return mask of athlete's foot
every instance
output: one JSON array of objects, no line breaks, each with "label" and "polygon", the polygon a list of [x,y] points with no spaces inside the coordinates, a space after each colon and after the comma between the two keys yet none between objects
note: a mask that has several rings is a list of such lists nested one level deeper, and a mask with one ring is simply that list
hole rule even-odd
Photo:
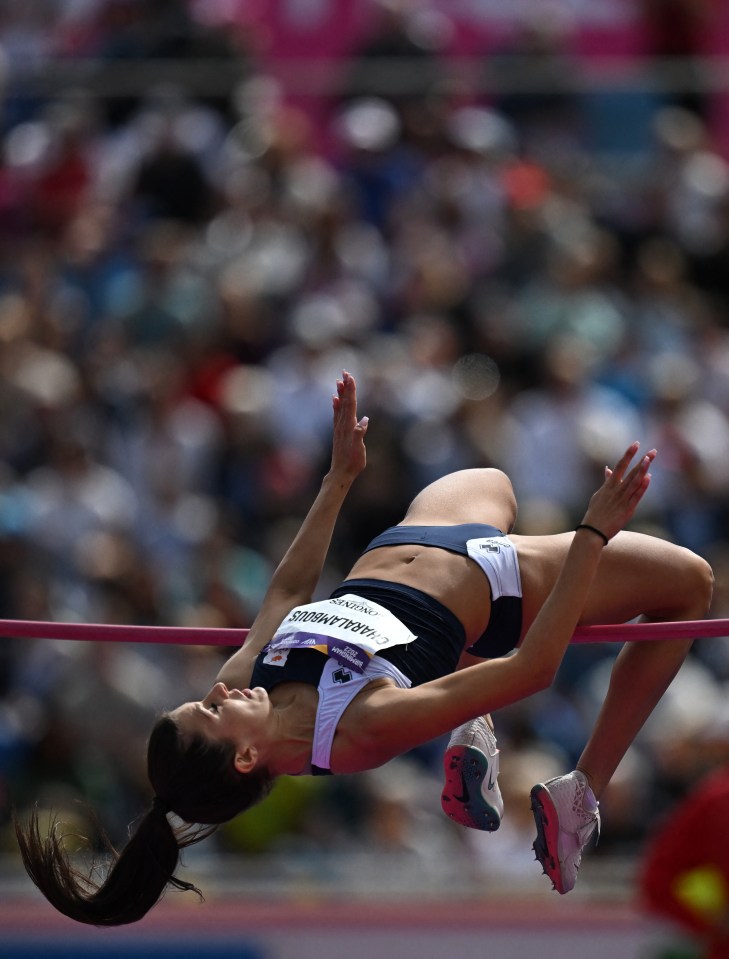
[{"label": "athlete's foot", "polygon": [[533,846],[537,859],[559,893],[564,895],[574,887],[583,851],[595,832],[599,835],[600,819],[598,804],[583,772],[575,771],[567,775],[549,780],[545,783],[534,786],[531,792],[531,803],[537,829],[537,837]]},{"label": "athlete's foot", "polygon": [[499,754],[494,733],[483,718],[476,718],[459,727],[452,733],[444,759],[445,785],[442,792],[441,805],[446,815],[463,826],[488,831],[494,831],[499,828],[503,814],[503,802],[497,780],[499,768]]}]

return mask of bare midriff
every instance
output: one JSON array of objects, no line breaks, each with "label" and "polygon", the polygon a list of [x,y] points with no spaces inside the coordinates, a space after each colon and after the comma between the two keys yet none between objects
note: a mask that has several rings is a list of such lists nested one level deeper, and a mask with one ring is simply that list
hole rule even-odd
[{"label": "bare midriff", "polygon": [[[467,557],[436,547],[409,544],[384,547],[365,552],[355,564],[347,578],[367,578],[385,580],[419,589],[440,602],[454,613],[466,629],[467,645],[479,638],[488,624],[491,607],[491,593],[488,579],[477,564]],[[550,591],[571,541],[571,534],[563,533],[545,536],[508,536],[517,549],[522,589],[522,634],[533,620]]]},{"label": "bare midriff", "polygon": [[489,620],[491,603],[489,582],[481,570],[470,558],[436,547],[404,544],[378,548],[365,553],[354,565],[346,579],[376,579],[404,585],[420,590],[447,607],[463,623],[467,639],[466,645],[476,640],[483,632]]}]

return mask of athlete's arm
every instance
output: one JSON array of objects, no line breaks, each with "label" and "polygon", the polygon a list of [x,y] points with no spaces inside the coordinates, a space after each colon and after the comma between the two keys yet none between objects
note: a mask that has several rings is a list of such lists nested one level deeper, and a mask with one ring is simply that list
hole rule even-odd
[{"label": "athlete's arm", "polygon": [[[520,647],[509,657],[483,662],[409,690],[400,690],[389,687],[374,691],[368,705],[375,706],[367,715],[367,731],[374,752],[387,758],[444,733],[473,718],[522,699],[549,686],[552,682],[577,625],[604,546],[601,536],[589,529],[578,529],[550,594],[526,634]],[[656,453],[653,449],[628,473],[628,467],[638,447],[633,443],[612,471],[607,469],[604,483],[591,499],[583,522],[603,532],[608,539],[615,535],[631,518],[650,482],[649,467]]]},{"label": "athlete's arm", "polygon": [[368,424],[367,418],[357,419],[356,382],[349,373],[344,372],[341,380],[337,380],[337,393],[333,398],[333,440],[331,466],[324,478],[319,492],[292,543],[275,571],[263,600],[260,610],[252,625],[244,646],[229,659],[218,674],[217,681],[239,688],[247,686],[255,658],[271,638],[283,619],[294,607],[311,601],[324,565],[339,512],[354,481],[366,466],[365,436]]}]

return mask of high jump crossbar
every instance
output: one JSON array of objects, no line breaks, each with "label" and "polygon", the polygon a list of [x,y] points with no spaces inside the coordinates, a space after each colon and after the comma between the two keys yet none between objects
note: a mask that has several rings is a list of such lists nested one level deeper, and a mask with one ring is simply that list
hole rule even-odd
[{"label": "high jump crossbar", "polygon": [[[26,638],[104,642],[141,643],[210,646],[241,646],[248,635],[249,629],[195,627],[94,624],[59,622],[14,620],[0,620],[0,636],[12,638]],[[671,622],[600,625],[581,627],[576,630],[571,641],[576,644],[674,639],[690,639],[704,637],[729,636],[729,619],[714,619]]]}]

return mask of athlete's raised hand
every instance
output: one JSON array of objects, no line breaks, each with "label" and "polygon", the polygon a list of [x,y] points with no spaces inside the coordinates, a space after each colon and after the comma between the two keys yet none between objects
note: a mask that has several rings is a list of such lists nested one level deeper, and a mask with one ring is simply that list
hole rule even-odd
[{"label": "athlete's raised hand", "polygon": [[639,448],[639,442],[634,442],[625,452],[613,469],[606,467],[603,485],[592,495],[582,523],[602,532],[607,539],[611,538],[628,523],[649,486],[651,475],[648,471],[656,455],[656,450],[652,449],[642,457],[637,464],[629,468]]},{"label": "athlete's raised hand", "polygon": [[366,464],[366,452],[364,440],[368,425],[368,417],[357,418],[357,407],[356,384],[354,377],[345,370],[341,379],[337,381],[337,392],[333,397],[333,425],[332,472],[354,477],[364,469]]}]

